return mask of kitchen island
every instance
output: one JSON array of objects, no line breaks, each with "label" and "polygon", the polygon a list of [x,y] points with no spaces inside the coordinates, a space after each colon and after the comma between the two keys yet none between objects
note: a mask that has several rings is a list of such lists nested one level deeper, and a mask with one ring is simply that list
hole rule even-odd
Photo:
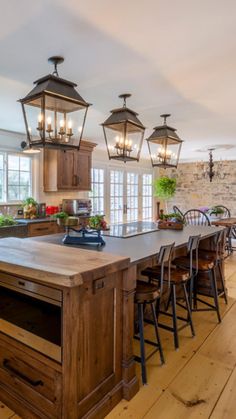
[{"label": "kitchen island", "polygon": [[54,418],[75,419],[83,417],[102,418],[117,404],[122,397],[128,400],[134,396],[138,390],[138,383],[135,372],[132,340],[133,336],[134,314],[133,302],[137,273],[143,264],[152,263],[162,244],[176,242],[176,251],[181,251],[186,246],[189,236],[201,233],[201,246],[206,247],[212,246],[214,234],[220,229],[216,227],[196,227],[190,226],[181,231],[157,231],[125,239],[112,237],[105,237],[106,247],[89,246],[81,248],[62,245],[63,235],[59,234],[31,239],[18,239],[10,238],[0,240],[0,386],[1,400],[20,415],[29,418]]}]

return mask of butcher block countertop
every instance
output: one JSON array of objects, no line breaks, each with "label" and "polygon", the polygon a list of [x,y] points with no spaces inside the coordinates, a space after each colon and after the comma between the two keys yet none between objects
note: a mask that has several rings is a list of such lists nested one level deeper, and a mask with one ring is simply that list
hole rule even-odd
[{"label": "butcher block countertop", "polygon": [[72,248],[60,246],[55,244],[40,242],[30,239],[8,238],[0,239],[0,270],[10,274],[22,276],[36,281],[41,283],[64,287],[72,287],[82,285],[86,279],[97,279],[114,272],[128,267],[130,262],[129,258],[114,255],[103,252],[92,252],[88,250]]}]

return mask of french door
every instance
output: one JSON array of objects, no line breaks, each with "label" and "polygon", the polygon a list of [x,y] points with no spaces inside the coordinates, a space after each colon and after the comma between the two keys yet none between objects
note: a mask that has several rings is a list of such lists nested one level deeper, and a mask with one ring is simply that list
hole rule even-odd
[{"label": "french door", "polygon": [[139,191],[140,187],[139,182],[139,174],[131,171],[126,172],[121,170],[110,170],[110,222],[111,224],[128,222],[137,221],[139,218],[140,205],[139,201],[140,201]]}]

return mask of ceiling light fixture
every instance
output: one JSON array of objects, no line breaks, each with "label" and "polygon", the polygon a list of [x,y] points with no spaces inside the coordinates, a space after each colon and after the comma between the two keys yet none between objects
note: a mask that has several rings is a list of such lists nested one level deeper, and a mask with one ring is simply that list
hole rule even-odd
[{"label": "ceiling light fixture", "polygon": [[64,62],[64,58],[60,56],[53,56],[47,60],[54,65],[54,73],[44,76],[33,83],[37,85],[24,98],[19,100],[22,105],[22,109],[26,128],[28,149],[45,147],[79,149],[80,141],[82,137],[88,108],[91,105],[85,101],[76,90],[76,84],[67,80],[60,78],[58,74],[57,66]]},{"label": "ceiling light fixture", "polygon": [[223,161],[220,161],[216,163],[213,160],[213,154],[214,148],[210,148],[209,150],[208,148],[209,154],[209,161],[207,162],[197,162],[196,165],[196,170],[194,174],[194,179],[197,180],[205,179],[209,178],[210,182],[212,182],[213,178],[223,179],[225,178],[227,174],[223,171],[224,169],[224,165]]},{"label": "ceiling light fixture", "polygon": [[126,99],[132,95],[126,93],[118,96],[123,99],[123,107],[111,110],[111,114],[102,125],[109,158],[124,162],[131,161],[139,161],[141,149],[142,146],[145,128],[138,118],[138,114],[132,110],[126,107]]},{"label": "ceiling light fixture", "polygon": [[163,125],[155,127],[153,133],[146,139],[147,141],[152,164],[153,167],[158,167],[166,168],[177,167],[179,159],[180,153],[181,148],[183,140],[180,139],[176,132],[176,129],[171,127],[167,125],[166,120],[171,114],[163,114],[159,115],[164,119]]}]

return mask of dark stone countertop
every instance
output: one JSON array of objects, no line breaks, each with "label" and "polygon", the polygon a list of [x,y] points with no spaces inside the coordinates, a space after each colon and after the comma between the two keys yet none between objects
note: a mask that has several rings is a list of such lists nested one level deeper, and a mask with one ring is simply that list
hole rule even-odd
[{"label": "dark stone countertop", "polygon": [[99,247],[95,244],[85,245],[65,245],[61,242],[64,236],[63,234],[58,234],[36,237],[31,238],[31,240],[44,241],[42,242],[57,244],[62,246],[80,248],[95,251],[110,253],[114,255],[129,257],[134,264],[143,261],[151,256],[155,256],[159,251],[161,246],[175,242],[175,248],[183,247],[188,243],[189,236],[201,234],[201,239],[205,239],[212,236],[223,227],[201,226],[186,226],[182,231],[174,230],[160,230],[131,237],[123,238],[104,236],[106,244],[105,246]]},{"label": "dark stone countertop", "polygon": [[16,220],[19,226],[20,223],[21,224],[28,224],[35,223],[50,222],[54,222],[58,221],[54,218],[49,217],[45,217],[45,218],[26,219],[22,218],[21,220],[21,218],[17,219]]}]

